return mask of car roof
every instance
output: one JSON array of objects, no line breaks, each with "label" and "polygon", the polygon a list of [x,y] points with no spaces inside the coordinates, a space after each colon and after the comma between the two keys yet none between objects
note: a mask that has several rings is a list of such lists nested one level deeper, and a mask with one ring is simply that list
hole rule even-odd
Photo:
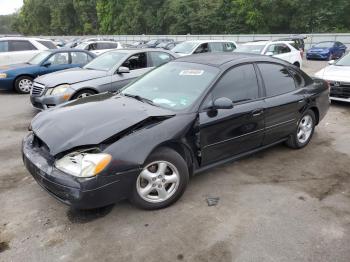
[{"label": "car roof", "polygon": [[28,40],[43,41],[48,41],[52,42],[52,40],[42,38],[26,37],[1,37],[0,40]]},{"label": "car roof", "polygon": [[284,63],[282,60],[278,59],[272,58],[268,56],[261,55],[248,53],[242,53],[236,52],[238,53],[213,53],[199,54],[182,57],[179,58],[173,61],[181,62],[194,63],[207,65],[216,67],[220,67],[230,62],[241,62],[249,60],[252,61],[256,60],[263,61],[276,61]]},{"label": "car roof", "polygon": [[187,42],[198,43],[215,42],[230,42],[234,43],[236,41],[230,40],[224,40],[226,39],[218,40],[207,40],[203,39],[205,40],[188,40],[183,42]]}]

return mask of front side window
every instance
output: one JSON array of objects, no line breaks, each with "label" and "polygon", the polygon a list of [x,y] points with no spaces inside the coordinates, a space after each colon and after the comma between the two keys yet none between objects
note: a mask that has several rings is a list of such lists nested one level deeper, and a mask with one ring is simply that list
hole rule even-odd
[{"label": "front side window", "polygon": [[124,62],[122,66],[124,67],[128,67],[130,70],[134,70],[139,69],[146,68],[148,67],[147,62],[147,54],[145,53],[137,53],[139,54],[135,54],[130,57]]},{"label": "front side window", "polygon": [[69,64],[69,58],[68,53],[57,53],[55,54],[48,59],[48,62],[52,63],[50,64],[52,65],[56,65]]},{"label": "front side window", "polygon": [[157,67],[170,61],[173,59],[169,54],[161,52],[150,52],[150,57],[152,65],[152,66]]},{"label": "front side window", "polygon": [[223,97],[229,98],[234,102],[238,102],[247,101],[255,99],[259,97],[259,88],[255,71],[253,64],[246,64],[233,68],[226,72],[216,85],[213,91],[213,98],[215,99]]},{"label": "front side window", "polygon": [[209,52],[209,48],[208,43],[204,43],[200,45],[194,52],[194,54],[205,53]]},{"label": "front side window", "polygon": [[266,97],[270,97],[290,92],[296,89],[295,83],[293,78],[285,67],[277,64],[264,63],[262,64],[258,64],[259,69],[261,73],[265,85],[266,93]]},{"label": "front side window", "polygon": [[71,52],[71,56],[72,64],[85,64],[90,61],[90,56],[87,54],[83,52]]},{"label": "front side window", "polygon": [[0,52],[7,52],[9,51],[8,42],[9,41],[0,41]]},{"label": "front side window", "polygon": [[147,74],[125,88],[121,93],[127,95],[138,96],[150,100],[155,104],[162,107],[173,110],[182,110],[191,106],[206,90],[214,79],[220,72],[218,68],[205,65],[181,62],[171,62],[156,69]]},{"label": "front side window", "polygon": [[10,40],[9,43],[9,51],[24,51],[33,50],[37,50],[37,49],[33,44],[26,40]]}]

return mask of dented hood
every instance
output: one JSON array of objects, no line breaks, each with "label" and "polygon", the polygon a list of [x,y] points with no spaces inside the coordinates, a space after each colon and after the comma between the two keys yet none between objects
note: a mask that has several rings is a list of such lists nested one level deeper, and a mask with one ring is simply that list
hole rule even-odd
[{"label": "dented hood", "polygon": [[140,123],[156,117],[170,117],[175,114],[170,111],[142,102],[132,98],[105,93],[103,94],[84,98],[67,103],[57,108],[40,113],[32,120],[32,130],[49,148],[50,154],[55,155],[73,148],[81,146],[97,145],[110,138],[115,136],[124,131],[127,130]]}]

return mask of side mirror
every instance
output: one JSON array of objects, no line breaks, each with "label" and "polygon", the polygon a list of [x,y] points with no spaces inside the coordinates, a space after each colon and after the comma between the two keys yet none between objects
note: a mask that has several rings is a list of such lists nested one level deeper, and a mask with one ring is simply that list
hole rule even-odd
[{"label": "side mirror", "polygon": [[118,68],[117,73],[120,74],[130,73],[130,69],[128,67],[124,67],[122,66]]},{"label": "side mirror", "polygon": [[220,97],[222,98],[217,98],[213,103],[213,109],[232,109],[233,107],[233,103],[231,99],[224,97]]},{"label": "side mirror", "polygon": [[42,65],[42,66],[47,67],[49,67],[51,64],[51,62],[47,61],[45,61]]},{"label": "side mirror", "polygon": [[330,65],[334,65],[336,61],[335,60],[331,60],[327,63]]},{"label": "side mirror", "polygon": [[269,51],[270,52],[266,52],[265,55],[269,56],[273,56],[275,54],[273,52]]}]

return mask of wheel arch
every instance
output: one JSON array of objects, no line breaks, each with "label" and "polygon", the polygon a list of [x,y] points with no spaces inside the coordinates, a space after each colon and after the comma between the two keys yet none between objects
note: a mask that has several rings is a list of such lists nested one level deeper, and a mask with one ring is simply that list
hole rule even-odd
[{"label": "wheel arch", "polygon": [[186,145],[180,142],[174,141],[167,141],[162,143],[157,146],[151,151],[149,155],[150,155],[161,148],[169,148],[173,150],[179,154],[186,162],[190,176],[194,173],[195,163],[195,159],[194,154],[192,149],[191,149]]},{"label": "wheel arch", "polygon": [[18,78],[26,76],[32,78],[34,81],[35,77],[36,76],[27,73],[26,74],[22,74],[18,75],[14,78],[13,84],[13,88],[15,88],[15,85]]},{"label": "wheel arch", "polygon": [[316,122],[315,125],[318,125],[319,123],[320,114],[318,108],[315,106],[313,106],[309,108],[310,110],[314,112]]},{"label": "wheel arch", "polygon": [[76,90],[75,91],[72,95],[70,100],[73,100],[76,94],[82,91],[88,90],[94,92],[96,94],[100,93],[99,92],[96,88],[90,87],[82,87],[84,88],[80,88]]}]

